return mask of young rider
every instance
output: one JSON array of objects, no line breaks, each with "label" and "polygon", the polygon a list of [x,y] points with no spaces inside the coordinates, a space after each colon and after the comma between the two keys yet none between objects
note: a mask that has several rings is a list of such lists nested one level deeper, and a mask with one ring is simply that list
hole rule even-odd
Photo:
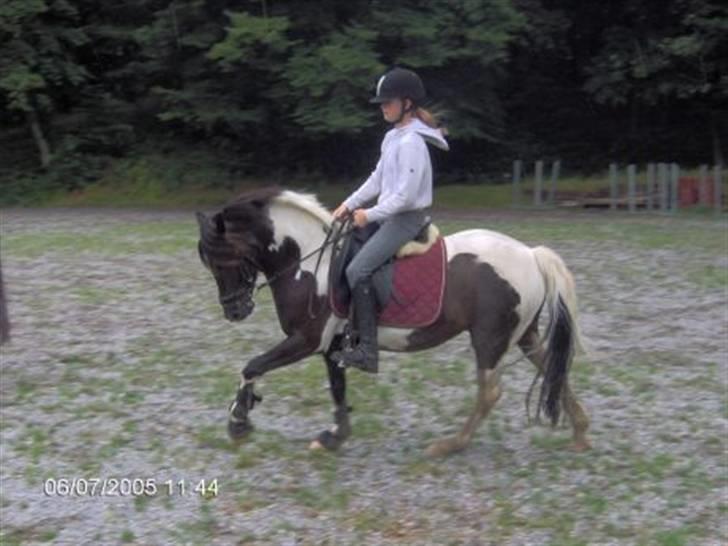
[{"label": "young rider", "polygon": [[[359,342],[355,347],[344,350],[339,356],[343,364],[374,373],[378,372],[377,311],[375,297],[371,281],[372,274],[393,256],[402,245],[415,238],[426,222],[427,209],[432,205],[432,166],[426,142],[448,151],[448,145],[433,116],[420,105],[426,96],[422,81],[414,71],[396,67],[382,76],[378,82],[375,95],[370,102],[379,104],[385,120],[395,126],[386,133],[382,142],[380,159],[368,179],[334,211],[334,217],[341,219],[351,214],[355,225],[359,227],[375,222],[381,226],[350,263],[346,271],[347,280],[352,292],[355,326],[359,334]],[[365,204],[376,197],[376,205],[364,209]]]}]

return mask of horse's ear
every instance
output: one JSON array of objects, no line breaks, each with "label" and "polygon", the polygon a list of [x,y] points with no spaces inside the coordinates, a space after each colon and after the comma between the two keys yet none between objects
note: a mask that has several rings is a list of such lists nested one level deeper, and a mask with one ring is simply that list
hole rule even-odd
[{"label": "horse's ear", "polygon": [[207,218],[204,214],[200,212],[196,212],[195,214],[200,230],[204,230],[208,223],[208,219]]},{"label": "horse's ear", "polygon": [[222,234],[225,233],[225,225],[222,213],[218,213],[214,215],[212,219],[218,234]]}]

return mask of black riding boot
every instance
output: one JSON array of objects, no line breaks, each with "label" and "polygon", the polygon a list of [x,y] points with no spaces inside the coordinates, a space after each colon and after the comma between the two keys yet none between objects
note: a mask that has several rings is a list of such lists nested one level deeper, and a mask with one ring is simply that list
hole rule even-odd
[{"label": "black riding boot", "polygon": [[355,328],[359,335],[359,341],[357,345],[341,352],[341,363],[347,367],[355,367],[367,372],[378,373],[377,313],[376,298],[370,278],[359,282],[353,290],[352,301],[354,308],[354,322]]}]

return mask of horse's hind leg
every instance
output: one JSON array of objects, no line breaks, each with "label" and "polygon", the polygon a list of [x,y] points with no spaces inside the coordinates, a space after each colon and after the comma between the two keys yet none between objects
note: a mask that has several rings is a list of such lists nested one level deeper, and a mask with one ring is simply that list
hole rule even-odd
[{"label": "horse's hind leg", "polygon": [[[481,422],[489,413],[501,396],[501,388],[499,382],[500,371],[496,369],[497,364],[507,348],[507,341],[496,347],[490,346],[485,343],[476,343],[474,338],[473,343],[476,353],[478,366],[477,371],[478,388],[476,406],[459,433],[454,436],[439,440],[430,445],[426,450],[427,456],[438,457],[462,450],[469,444],[475,431]],[[475,337],[471,331],[471,338]]]},{"label": "horse's hind leg", "polygon": [[[573,430],[574,450],[581,451],[589,449],[591,445],[587,437],[587,430],[589,427],[590,421],[586,411],[582,404],[576,397],[567,381],[564,386],[564,393],[562,405],[570,420]],[[518,344],[526,356],[536,367],[543,374],[544,372],[544,360],[545,350],[540,342],[540,338],[536,321],[534,322],[519,341]]]}]

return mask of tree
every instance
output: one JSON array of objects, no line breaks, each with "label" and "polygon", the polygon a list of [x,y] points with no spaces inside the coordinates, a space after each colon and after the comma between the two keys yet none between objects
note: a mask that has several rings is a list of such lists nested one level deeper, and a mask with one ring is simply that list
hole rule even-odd
[{"label": "tree", "polygon": [[720,126],[726,127],[726,107],[728,103],[728,7],[709,0],[682,0],[656,4],[650,1],[634,2],[629,17],[608,26],[603,32],[603,46],[585,68],[588,78],[583,86],[597,102],[614,106],[630,106],[634,123],[639,109],[657,107],[674,110],[688,109],[701,117],[710,129],[715,163],[723,163],[720,138]]},{"label": "tree", "polygon": [[89,73],[76,60],[77,50],[89,40],[85,33],[77,27],[78,13],[74,6],[64,0],[56,0],[51,3],[41,0],[6,0],[0,7],[0,94],[4,109],[16,115],[24,115],[36,142],[43,167],[48,167],[52,158],[51,150],[42,125],[42,116],[51,115],[73,97],[87,79]]}]

